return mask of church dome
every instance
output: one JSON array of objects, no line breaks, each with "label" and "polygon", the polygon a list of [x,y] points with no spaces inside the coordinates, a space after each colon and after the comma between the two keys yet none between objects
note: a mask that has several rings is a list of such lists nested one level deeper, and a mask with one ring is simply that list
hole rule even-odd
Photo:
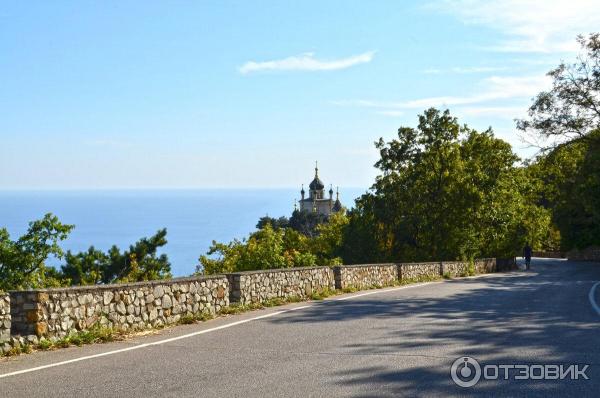
[{"label": "church dome", "polygon": [[342,210],[342,205],[338,198],[336,201],[332,209],[334,213],[335,212],[338,212]]},{"label": "church dome", "polygon": [[309,188],[314,191],[315,190],[321,190],[325,187],[323,183],[319,178],[320,177],[316,176],[315,177],[311,183],[310,182]]}]

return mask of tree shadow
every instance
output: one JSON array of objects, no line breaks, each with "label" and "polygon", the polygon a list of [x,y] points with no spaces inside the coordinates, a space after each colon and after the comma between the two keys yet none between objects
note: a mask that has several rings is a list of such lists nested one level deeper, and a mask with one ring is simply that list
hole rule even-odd
[{"label": "tree shadow", "polygon": [[[400,294],[381,294],[344,301],[326,301],[296,313],[270,319],[274,323],[301,323],[308,328],[317,323],[330,322],[341,328],[351,327],[359,322],[368,322],[372,333],[345,343],[341,340],[337,348],[345,353],[363,356],[389,356],[389,366],[381,366],[381,358],[374,360],[374,366],[342,371],[331,371],[332,383],[356,387],[356,391],[373,391],[373,396],[392,395],[424,396],[439,395],[509,395],[546,396],[551,393],[569,396],[597,396],[600,388],[600,320],[587,301],[587,294],[594,280],[600,280],[600,268],[594,264],[558,262],[534,261],[532,271],[501,274],[490,278],[453,280],[440,285],[438,289],[409,289]],[[463,355],[478,359],[484,364],[591,364],[586,373],[590,380],[491,380],[483,380],[473,388],[460,388],[451,381],[449,369],[453,361]]]}]

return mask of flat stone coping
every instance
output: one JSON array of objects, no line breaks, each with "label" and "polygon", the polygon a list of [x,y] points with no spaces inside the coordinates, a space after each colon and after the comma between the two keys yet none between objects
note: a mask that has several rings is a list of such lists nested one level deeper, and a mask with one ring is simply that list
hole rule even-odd
[{"label": "flat stone coping", "polygon": [[238,276],[242,275],[255,274],[270,273],[287,272],[291,272],[311,270],[317,270],[330,269],[333,267],[327,266],[316,266],[312,267],[303,267],[283,268],[269,269],[259,270],[243,271],[225,274],[226,276],[233,275]]},{"label": "flat stone coping", "polygon": [[386,267],[393,266],[395,267],[399,264],[393,263],[376,263],[372,264],[358,264],[344,265],[332,266],[335,268],[352,268],[371,267]]},{"label": "flat stone coping", "polygon": [[147,281],[125,283],[90,285],[65,287],[42,289],[19,290],[15,291],[9,291],[9,293],[63,293],[87,291],[110,290],[120,290],[130,288],[135,288],[147,286],[166,285],[170,285],[189,282],[200,282],[208,280],[221,279],[226,279],[226,274],[217,274],[215,275],[197,276],[168,279]]}]

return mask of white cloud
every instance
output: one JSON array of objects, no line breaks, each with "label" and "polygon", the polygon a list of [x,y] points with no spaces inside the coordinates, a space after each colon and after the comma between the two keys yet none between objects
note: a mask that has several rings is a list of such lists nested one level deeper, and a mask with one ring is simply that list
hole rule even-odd
[{"label": "white cloud", "polygon": [[375,51],[370,51],[361,54],[355,55],[345,58],[326,60],[320,60],[315,58],[313,53],[306,53],[277,60],[265,61],[258,62],[254,61],[247,62],[239,68],[240,73],[245,74],[262,71],[324,71],[345,69],[360,64],[371,62],[375,54]]},{"label": "white cloud", "polygon": [[435,68],[431,68],[423,70],[423,73],[428,74],[432,74],[453,73],[462,74],[483,73],[501,71],[509,69],[505,67],[471,66],[473,67],[454,67],[447,70],[439,69]]},{"label": "white cloud", "polygon": [[489,67],[481,66],[479,67],[455,67],[451,69],[452,72],[461,74],[480,73],[493,72],[505,70],[508,68],[506,67]]},{"label": "white cloud", "polygon": [[379,114],[390,116],[401,116],[403,111],[409,109],[423,110],[432,107],[442,108],[453,107],[460,113],[468,115],[478,115],[501,116],[510,115],[511,118],[522,115],[526,108],[513,105],[494,105],[493,102],[504,101],[512,101],[520,99],[529,99],[544,90],[550,87],[551,79],[546,75],[539,76],[518,76],[506,77],[494,76],[483,79],[479,82],[480,93],[461,96],[448,96],[428,97],[398,102],[365,100],[343,100],[333,101],[333,105],[372,108]]},{"label": "white cloud", "polygon": [[457,105],[466,105],[482,103],[497,100],[516,98],[532,97],[541,91],[548,88],[551,81],[548,76],[523,76],[503,77],[495,76],[483,79],[480,83],[480,87],[484,89],[480,93],[463,96],[449,96],[429,97],[400,102],[384,102],[365,100],[349,100],[335,101],[334,104],[339,105],[348,105],[364,107],[398,109],[418,109],[430,107],[439,107]]},{"label": "white cloud", "polygon": [[589,33],[597,30],[600,25],[600,3],[596,0],[439,0],[429,4],[428,8],[448,13],[455,16],[467,24],[481,25],[495,29],[504,34],[507,38],[489,48],[498,51],[525,52],[568,52],[577,50],[575,39],[576,35]]},{"label": "white cloud", "polygon": [[496,117],[513,119],[519,117],[524,117],[526,113],[526,107],[510,106],[474,106],[472,107],[461,107],[459,111],[461,115],[472,116],[492,116]]}]

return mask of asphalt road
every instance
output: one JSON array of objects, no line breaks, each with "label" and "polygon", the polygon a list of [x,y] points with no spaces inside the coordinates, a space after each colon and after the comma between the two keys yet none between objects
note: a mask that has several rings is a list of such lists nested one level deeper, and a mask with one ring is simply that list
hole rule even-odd
[{"label": "asphalt road", "polygon": [[[242,397],[297,396],[329,397],[344,396],[468,396],[472,395],[519,396],[600,396],[600,315],[592,305],[589,295],[594,282],[600,281],[600,264],[567,262],[563,260],[533,259],[532,271],[497,274],[339,296],[325,301],[293,304],[171,329],[152,336],[139,337],[129,341],[37,353],[0,361],[0,397],[148,397],[152,396],[185,397],[238,396]],[[450,376],[451,363],[463,356],[470,356],[479,361],[481,367],[497,364],[544,365],[589,365],[585,373],[590,380],[514,380],[514,371],[509,371],[509,380],[490,380],[483,378],[473,387],[465,388],[455,385]],[[593,299],[600,305],[600,285]]]}]

